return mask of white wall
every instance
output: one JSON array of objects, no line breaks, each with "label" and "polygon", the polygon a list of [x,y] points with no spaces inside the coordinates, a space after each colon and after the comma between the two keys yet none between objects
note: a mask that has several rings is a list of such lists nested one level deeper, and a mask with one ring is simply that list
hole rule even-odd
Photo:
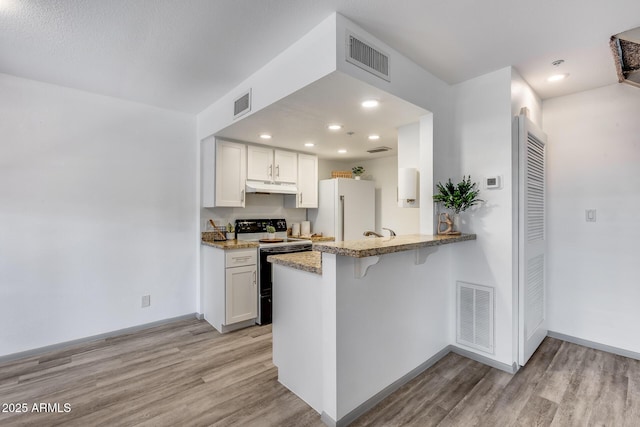
[{"label": "white wall", "polygon": [[[0,325],[0,356],[196,312],[197,203],[196,198],[196,152],[195,117],[171,111],[0,74],[0,135]],[[141,309],[141,296],[151,294],[151,307]]]},{"label": "white wall", "polygon": [[[548,222],[547,235],[548,249],[549,329],[556,332],[640,353],[640,336],[636,330],[640,320],[640,289],[637,269],[640,201],[640,122],[637,117],[640,110],[640,89],[622,84],[615,84],[597,89],[543,101],[544,130],[548,135]],[[588,224],[585,220],[585,209],[597,209],[597,222]]]},{"label": "white wall", "polygon": [[529,119],[535,123],[539,128],[543,128],[542,117],[542,102],[540,98],[516,70],[512,68],[511,71],[511,110],[513,116],[519,115],[521,108],[526,107],[529,112]]},{"label": "white wall", "polygon": [[[512,270],[511,123],[511,68],[506,68],[454,86],[454,137],[460,157],[460,173],[450,177],[457,183],[464,175],[471,176],[473,181],[480,183],[484,177],[497,174],[504,176],[503,189],[490,191],[481,189],[480,197],[486,201],[481,205],[461,214],[463,232],[477,233],[477,240],[464,245],[452,245],[452,269],[451,298],[455,303],[455,280],[463,281],[487,286],[495,287],[495,355],[478,353],[509,365],[514,361],[513,349]],[[451,340],[455,343],[455,330]]]},{"label": "white wall", "polygon": [[[325,278],[325,266],[335,273],[335,283],[322,283],[325,292],[332,296],[335,306],[335,329],[330,318],[325,317],[322,330],[335,333],[336,349],[325,350],[324,354],[327,359],[335,355],[337,362],[336,374],[337,406],[336,413],[326,412],[331,416],[339,420],[358,406],[447,347],[450,328],[450,308],[446,303],[449,291],[448,280],[449,270],[441,267],[449,262],[449,244],[437,248],[436,252],[428,256],[423,265],[415,265],[415,254],[411,251],[388,254],[380,257],[379,263],[370,267],[365,278],[357,280],[354,276],[354,258],[323,253],[323,281]],[[465,247],[469,242],[455,244]],[[331,369],[325,369],[326,376],[331,373]]]},{"label": "white wall", "polygon": [[331,175],[332,171],[351,171],[351,169],[355,164],[349,161],[342,161],[326,159],[319,159],[318,164],[318,180],[331,179]]}]

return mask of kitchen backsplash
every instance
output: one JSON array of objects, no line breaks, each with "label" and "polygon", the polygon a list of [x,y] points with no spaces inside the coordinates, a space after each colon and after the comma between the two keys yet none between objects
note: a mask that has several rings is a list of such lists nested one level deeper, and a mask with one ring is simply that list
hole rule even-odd
[{"label": "kitchen backsplash", "polygon": [[246,203],[244,208],[201,208],[201,219],[200,223],[201,231],[207,231],[207,224],[209,219],[213,219],[217,225],[222,226],[237,219],[256,218],[285,218],[290,223],[303,221],[307,219],[307,209],[290,209],[284,208],[284,195],[280,194],[246,194]]}]

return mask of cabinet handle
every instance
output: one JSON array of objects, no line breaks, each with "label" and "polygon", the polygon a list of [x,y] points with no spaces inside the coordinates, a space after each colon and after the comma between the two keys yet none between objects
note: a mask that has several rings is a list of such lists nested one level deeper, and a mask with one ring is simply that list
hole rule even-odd
[{"label": "cabinet handle", "polygon": [[340,217],[341,237],[341,241],[344,241],[345,229],[344,225],[345,211],[345,198],[344,194],[339,196],[340,206]]},{"label": "cabinet handle", "polygon": [[277,165],[276,168],[276,177],[280,178],[279,177],[279,165]]},{"label": "cabinet handle", "polygon": [[303,198],[303,194],[304,193],[300,192],[299,201],[300,204],[302,204]]},{"label": "cabinet handle", "polygon": [[245,200],[245,190],[243,190],[245,189],[241,190],[241,202],[244,202]]},{"label": "cabinet handle", "polygon": [[271,177],[273,176],[273,165],[270,165],[269,167],[269,171],[268,176]]},{"label": "cabinet handle", "polygon": [[257,278],[256,271],[254,271],[253,274],[253,285],[255,286],[257,283]]}]

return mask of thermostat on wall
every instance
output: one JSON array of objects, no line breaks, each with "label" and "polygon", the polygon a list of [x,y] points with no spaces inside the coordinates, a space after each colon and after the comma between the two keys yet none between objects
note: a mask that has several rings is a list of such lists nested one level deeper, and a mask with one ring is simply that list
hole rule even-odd
[{"label": "thermostat on wall", "polygon": [[499,176],[490,176],[485,178],[485,188],[488,189],[497,189],[501,188],[501,177]]}]

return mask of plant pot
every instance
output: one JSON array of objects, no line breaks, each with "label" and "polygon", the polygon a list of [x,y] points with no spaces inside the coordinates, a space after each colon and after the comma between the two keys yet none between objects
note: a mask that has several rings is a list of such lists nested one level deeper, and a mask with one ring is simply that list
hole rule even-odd
[{"label": "plant pot", "polygon": [[226,232],[226,239],[229,240],[234,240],[235,238],[235,233],[233,232]]},{"label": "plant pot", "polygon": [[267,239],[272,240],[276,238],[276,237],[275,233],[267,233]]},{"label": "plant pot", "polygon": [[454,234],[461,233],[461,229],[460,214],[454,213],[452,215],[453,226],[451,234]]},{"label": "plant pot", "polygon": [[356,175],[354,179],[357,180],[361,180],[361,176],[358,175],[357,177]]}]

